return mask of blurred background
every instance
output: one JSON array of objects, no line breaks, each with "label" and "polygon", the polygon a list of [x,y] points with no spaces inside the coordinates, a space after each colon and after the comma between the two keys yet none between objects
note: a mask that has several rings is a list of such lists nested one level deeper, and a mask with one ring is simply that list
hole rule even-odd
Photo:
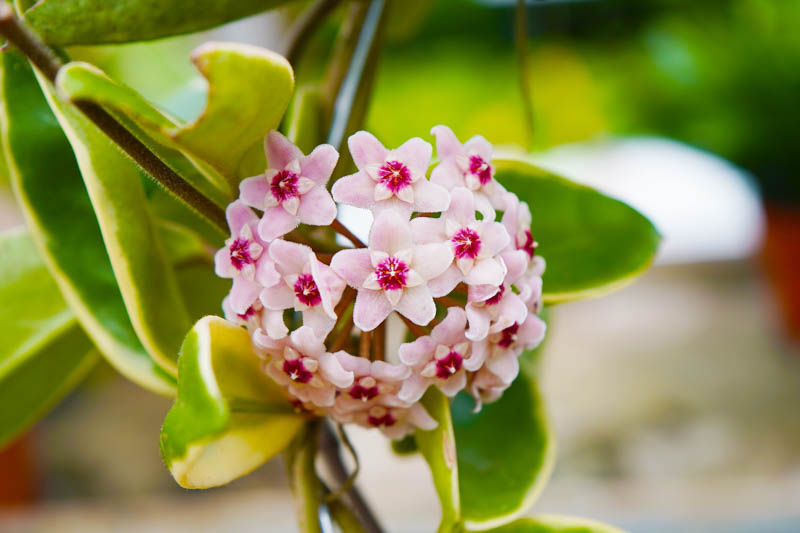
[{"label": "blurred background", "polygon": [[[553,479],[532,511],[587,516],[615,524],[632,533],[800,533],[800,161],[800,2],[781,0],[606,0],[531,2],[527,8],[530,98],[534,108],[534,135],[526,133],[513,33],[513,0],[394,1],[366,124],[389,147],[415,135],[427,138],[432,125],[449,124],[462,140],[479,133],[502,148],[531,150],[538,164],[625,200],[652,218],[665,238],[655,267],[632,285],[610,296],[552,308],[549,342],[541,366],[542,385],[559,442],[559,455]],[[175,484],[158,456],[158,430],[171,401],[144,392],[101,365],[78,390],[23,438],[0,454],[0,532],[295,531],[283,466],[278,459],[230,486],[203,492],[186,492]],[[91,60],[178,116],[191,117],[203,106],[204,88],[187,61],[190,50],[205,39],[242,40],[280,51],[285,47],[287,22],[302,4],[229,25],[213,32],[144,44],[71,49],[71,56]],[[391,532],[427,531],[437,518],[438,503],[422,459],[395,457],[380,434],[352,430],[363,465],[359,482]],[[297,69],[299,84],[317,80],[335,37],[335,24],[323,28]],[[0,181],[0,228],[22,223],[5,180]]]}]

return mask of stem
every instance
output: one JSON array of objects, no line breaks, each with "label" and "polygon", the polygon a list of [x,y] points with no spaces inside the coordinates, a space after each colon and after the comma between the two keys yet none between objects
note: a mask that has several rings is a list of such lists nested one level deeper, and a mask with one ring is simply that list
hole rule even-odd
[{"label": "stem", "polygon": [[346,227],[337,219],[334,220],[330,227],[336,232],[348,239],[355,247],[362,248],[368,247]]},{"label": "stem", "polygon": [[314,463],[317,452],[318,436],[321,424],[318,420],[307,424],[306,429],[299,434],[288,449],[286,455],[290,484],[294,497],[299,529],[303,533],[322,533],[318,512],[323,493],[323,488],[314,468]]},{"label": "stem", "polygon": [[369,359],[370,353],[370,343],[372,336],[372,332],[361,332],[359,343],[359,356],[366,359]]},{"label": "stem", "polygon": [[[319,445],[319,451],[320,457],[338,486],[344,487],[349,477],[340,455],[340,443],[327,422],[321,426]],[[383,533],[383,530],[361,494],[355,487],[351,486],[342,494],[341,499],[353,512],[353,516],[357,519],[365,533]]]},{"label": "stem", "polygon": [[[74,102],[75,106],[156,181],[192,208],[209,219],[227,233],[227,225],[224,210],[210,200],[177,174],[154,154],[140,141],[99,105],[88,102]],[[2,3],[0,7],[0,33],[16,46],[51,83],[55,83],[56,77],[63,63],[54,52],[26,27],[22,24],[8,4]]]},{"label": "stem", "polygon": [[465,303],[459,301],[454,298],[447,296],[435,298],[436,302],[441,304],[445,307],[450,307],[454,306],[459,307],[464,307]]},{"label": "stem", "polygon": [[340,4],[341,0],[318,0],[304,12],[292,29],[287,50],[286,57],[291,65],[296,65],[306,49],[316,31],[329,14]]},{"label": "stem", "polygon": [[518,65],[519,87],[521,92],[521,96],[523,108],[523,115],[525,122],[527,134],[528,148],[532,150],[534,143],[534,133],[535,131],[534,112],[531,99],[531,90],[529,72],[527,15],[526,0],[517,0],[515,14],[515,27],[514,31]]},{"label": "stem", "polygon": [[385,0],[372,0],[366,13],[347,72],[337,93],[333,108],[333,115],[328,139],[328,143],[339,149],[346,133],[351,114],[368,58],[372,49],[382,17],[385,5]]}]

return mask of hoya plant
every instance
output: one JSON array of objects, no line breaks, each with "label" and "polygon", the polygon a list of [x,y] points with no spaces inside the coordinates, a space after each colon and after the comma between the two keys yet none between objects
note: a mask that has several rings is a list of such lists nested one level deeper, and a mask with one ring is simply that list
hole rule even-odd
[{"label": "hoya plant", "polygon": [[[288,467],[300,531],[378,532],[384,529],[355,485],[359,461],[346,432],[352,424],[382,432],[398,453],[420,453],[427,462],[441,505],[440,532],[613,532],[615,528],[582,519],[551,516],[522,517],[543,488],[555,460],[554,438],[537,385],[537,351],[545,337],[548,306],[606,292],[626,284],[650,265],[659,237],[650,222],[626,204],[532,166],[523,152],[501,152],[479,134],[464,140],[444,124],[390,148],[362,128],[383,29],[403,13],[404,3],[353,1],[339,24],[337,1],[321,0],[306,7],[295,21],[287,59],[271,51],[244,44],[207,42],[190,57],[208,85],[204,110],[191,120],[180,120],[92,64],[68,59],[69,46],[136,41],[202,30],[285,3],[265,0],[167,0],[153,4],[127,0],[19,0],[0,6],[0,31],[10,43],[2,53],[0,121],[6,171],[27,225],[0,235],[0,445],[19,435],[81,381],[101,357],[136,385],[176,399],[163,424],[159,443],[165,465],[182,488],[201,489],[227,484],[281,453]],[[323,22],[342,27],[322,81],[295,90],[294,65]],[[340,216],[348,210],[364,212],[364,225],[348,227]],[[356,463],[350,470],[342,459],[345,450]]]}]

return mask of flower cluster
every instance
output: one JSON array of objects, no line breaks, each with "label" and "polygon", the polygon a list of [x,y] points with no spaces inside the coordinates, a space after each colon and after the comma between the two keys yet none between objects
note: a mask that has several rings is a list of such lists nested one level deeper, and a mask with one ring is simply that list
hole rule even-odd
[{"label": "flower cluster", "polygon": [[[495,181],[492,146],[479,135],[462,144],[445,125],[433,128],[439,162],[427,178],[432,156],[432,144],[415,137],[394,150],[387,149],[371,134],[361,131],[348,138],[349,150],[358,171],[335,181],[329,193],[327,186],[339,156],[331,145],[320,145],[307,156],[278,132],[270,132],[265,141],[268,170],[241,183],[240,198],[226,209],[232,235],[215,257],[217,275],[233,279],[232,291],[222,304],[227,319],[247,327],[266,373],[285,389],[298,409],[381,430],[390,438],[399,438],[416,428],[431,429],[437,425],[418,401],[432,385],[451,398],[465,388],[475,397],[476,407],[498,398],[519,374],[518,355],[542,342],[546,326],[539,316],[544,259],[536,255],[529,207]],[[336,219],[338,203],[371,210],[373,219],[367,244],[362,243]],[[353,248],[337,248],[334,254],[315,251],[303,226],[329,226],[350,240]],[[398,315],[413,340],[387,352],[387,317]]]}]

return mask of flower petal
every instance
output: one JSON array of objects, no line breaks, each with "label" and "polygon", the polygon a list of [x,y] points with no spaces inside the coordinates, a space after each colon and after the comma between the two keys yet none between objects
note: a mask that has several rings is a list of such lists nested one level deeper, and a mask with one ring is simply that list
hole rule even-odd
[{"label": "flower petal", "polygon": [[468,150],[477,154],[487,162],[491,162],[493,155],[493,147],[482,135],[476,135],[464,143],[464,147]]},{"label": "flower petal", "polygon": [[331,191],[336,202],[343,203],[357,207],[368,208],[374,203],[374,191],[376,184],[365,172],[360,171],[354,174],[344,176],[335,181],[332,187]]},{"label": "flower petal", "polygon": [[241,201],[247,205],[259,209],[263,209],[265,205],[265,197],[270,191],[269,183],[263,174],[256,176],[247,178],[242,181],[239,186]]},{"label": "flower petal", "polygon": [[369,249],[348,249],[337,252],[333,257],[330,264],[331,268],[351,286],[357,288],[361,288],[365,280],[374,270],[370,260],[370,254]]},{"label": "flower petal", "polygon": [[348,146],[353,160],[359,169],[363,169],[366,166],[372,164],[381,164],[385,161],[388,151],[375,136],[365,131],[359,131],[348,138]]},{"label": "flower petal", "polygon": [[437,385],[444,394],[449,397],[453,397],[466,386],[467,376],[465,371],[461,371],[443,381],[441,380],[437,380]]},{"label": "flower petal", "polygon": [[493,258],[487,258],[476,261],[472,268],[464,278],[465,282],[469,285],[493,285],[497,286],[503,283],[506,273],[506,268],[501,262]]},{"label": "flower petal", "polygon": [[300,197],[300,203],[297,214],[301,222],[311,225],[324,226],[331,224],[336,217],[337,213],[336,206],[330,194],[323,186],[319,186],[312,189],[307,193]]},{"label": "flower petal", "polygon": [[391,364],[384,361],[374,361],[371,365],[371,374],[374,378],[389,381],[400,381],[408,378],[411,374],[411,369],[403,365]]},{"label": "flower petal", "polygon": [[469,327],[465,335],[469,339],[473,341],[479,341],[484,339],[488,336],[490,320],[488,313],[485,309],[479,308],[470,302],[466,307],[465,310],[469,325]]},{"label": "flower petal", "polygon": [[369,241],[369,245],[370,249],[387,252],[392,255],[399,251],[411,248],[412,244],[411,231],[408,223],[408,219],[392,210],[386,210],[376,217],[370,232]]},{"label": "flower petal", "polygon": [[438,424],[418,402],[409,408],[408,419],[416,426],[424,430],[431,430],[437,427]]},{"label": "flower petal", "polygon": [[261,285],[255,282],[246,279],[242,277],[236,277],[233,281],[233,285],[230,294],[230,300],[232,309],[239,314],[244,314],[257,298],[261,290]]},{"label": "flower petal", "polygon": [[486,367],[506,384],[510,384],[517,376],[519,371],[519,365],[518,358],[511,350],[504,350],[500,353],[492,356],[486,362]]},{"label": "flower petal", "polygon": [[395,158],[406,165],[413,173],[424,177],[427,173],[432,155],[432,148],[431,144],[418,137],[415,137],[408,140],[399,147],[388,154],[386,158]]},{"label": "flower petal", "polygon": [[354,378],[353,372],[348,371],[343,368],[338,358],[332,354],[328,353],[324,353],[319,358],[321,375],[329,382],[338,387],[343,388],[352,385]]},{"label": "flower petal", "polygon": [[436,309],[433,299],[427,287],[423,286],[408,288],[403,291],[403,295],[396,307],[396,311],[400,313],[413,322],[419,325],[426,325],[435,317]]},{"label": "flower petal", "polygon": [[432,170],[430,182],[443,186],[446,190],[451,190],[456,187],[464,185],[463,175],[453,160],[441,160],[443,161]]},{"label": "flower petal", "polygon": [[303,311],[303,325],[311,327],[316,335],[321,338],[325,338],[334,327],[336,320],[331,318],[321,306],[319,306]]},{"label": "flower petal", "polygon": [[463,276],[461,272],[455,264],[451,264],[442,274],[428,281],[427,285],[433,297],[436,298],[449,294],[463,280]]},{"label": "flower petal", "polygon": [[294,160],[303,157],[302,152],[284,136],[278,132],[272,129],[268,134],[265,140],[265,149],[267,161],[270,168],[277,169],[282,169]]},{"label": "flower petal", "polygon": [[258,233],[262,240],[269,241],[284,235],[297,227],[298,223],[297,217],[288,213],[282,206],[278,206],[267,208],[261,220],[258,224]]},{"label": "flower petal", "polygon": [[333,146],[328,144],[318,145],[308,156],[306,156],[300,159],[301,175],[312,180],[320,186],[325,186],[330,178],[339,158],[339,154]]},{"label": "flower petal", "polygon": [[464,148],[454,133],[449,127],[442,125],[437,125],[432,128],[430,133],[436,137],[436,149],[438,158],[443,161],[447,159],[463,156],[465,152]]},{"label": "flower petal", "polygon": [[284,283],[279,283],[271,287],[264,288],[259,295],[259,299],[265,308],[271,310],[282,310],[292,308],[295,303],[295,293]]},{"label": "flower petal", "polygon": [[238,200],[230,203],[226,210],[226,218],[232,234],[234,236],[238,236],[244,226],[247,225],[253,226],[258,220],[258,218],[254,212],[241,201]]},{"label": "flower petal", "polygon": [[462,227],[475,223],[476,219],[475,214],[475,205],[474,194],[468,189],[464,187],[456,187],[450,192],[451,198],[447,214],[448,218],[452,217]]},{"label": "flower petal", "polygon": [[433,183],[426,179],[421,179],[413,184],[415,203],[415,210],[421,212],[441,212],[448,208],[450,201],[450,196],[446,188],[440,185]]},{"label": "flower petal", "polygon": [[416,246],[414,253],[413,269],[417,271],[426,280],[432,279],[444,273],[453,261],[454,254],[451,246],[447,243],[430,243]]},{"label": "flower petal", "polygon": [[397,395],[399,399],[410,404],[414,404],[422,397],[429,386],[433,381],[432,379],[424,377],[418,374],[413,374],[410,378],[406,379]]},{"label": "flower petal", "polygon": [[310,247],[298,243],[277,239],[270,244],[269,255],[276,264],[279,271],[282,276],[286,276],[290,274],[301,274],[309,260],[309,254],[313,253]]},{"label": "flower petal", "polygon": [[370,331],[374,329],[387,317],[392,310],[392,306],[384,295],[384,291],[376,291],[365,289],[360,289],[357,295],[353,315],[354,323],[359,330],[364,331]]},{"label": "flower petal", "polygon": [[426,362],[431,358],[433,351],[436,347],[436,343],[431,336],[424,336],[416,339],[412,342],[402,344],[398,349],[398,356],[401,362],[409,366],[417,366]]},{"label": "flower petal", "polygon": [[467,321],[466,315],[463,309],[459,307],[449,307],[445,318],[432,330],[431,336],[437,345],[453,346],[464,340],[464,332],[466,327]]}]

